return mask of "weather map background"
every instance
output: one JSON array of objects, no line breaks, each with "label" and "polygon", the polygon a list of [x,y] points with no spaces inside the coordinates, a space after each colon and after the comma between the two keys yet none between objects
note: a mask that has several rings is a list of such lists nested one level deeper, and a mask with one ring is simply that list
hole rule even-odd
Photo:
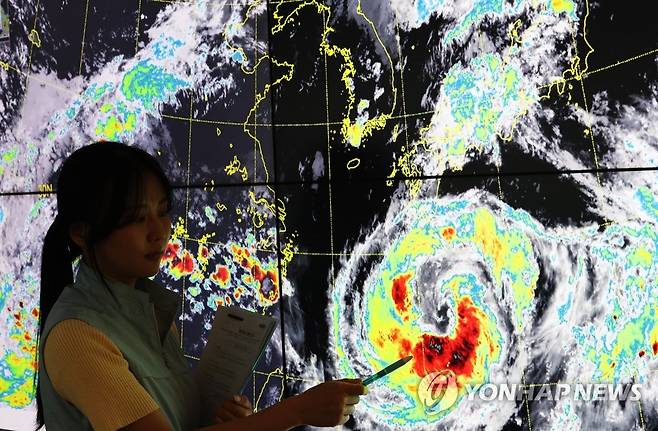
[{"label": "weather map background", "polygon": [[[3,32],[10,40],[0,43],[0,302],[2,306],[0,428],[28,429],[34,418],[35,331],[38,326],[40,243],[56,212],[53,185],[62,162],[73,150],[96,140],[117,140],[137,145],[156,156],[177,187],[172,236],[156,280],[181,295],[183,305],[177,317],[184,351],[192,367],[199,360],[216,306],[229,304],[276,316],[281,323],[245,391],[257,411],[326,379],[366,376],[401,356],[415,354],[408,366],[374,385],[345,427],[349,429],[655,429],[658,425],[658,286],[656,279],[658,244],[658,180],[652,167],[658,166],[658,35],[648,11],[609,2],[560,0],[250,1],[187,1],[141,0],[111,4],[93,0],[3,2]],[[425,373],[446,369],[455,373],[459,386],[485,382],[513,382],[531,386],[581,382],[641,382],[644,396],[640,402],[594,402],[558,401],[476,402],[460,396],[453,407],[438,415],[426,415],[415,391]]]}]

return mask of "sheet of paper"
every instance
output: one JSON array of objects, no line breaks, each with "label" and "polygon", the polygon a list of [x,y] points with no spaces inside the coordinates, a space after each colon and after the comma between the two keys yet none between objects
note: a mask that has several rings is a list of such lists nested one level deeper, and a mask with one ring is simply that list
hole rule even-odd
[{"label": "sheet of paper", "polygon": [[225,400],[236,394],[240,394],[252,373],[258,360],[269,341],[277,323],[276,319],[236,307],[223,307],[219,306],[217,311],[209,337],[198,366],[199,383],[202,396],[205,401],[205,408],[212,411]]},{"label": "sheet of paper", "polygon": [[4,41],[8,40],[9,36],[9,17],[7,8],[8,4],[7,0],[0,0],[0,41]]}]

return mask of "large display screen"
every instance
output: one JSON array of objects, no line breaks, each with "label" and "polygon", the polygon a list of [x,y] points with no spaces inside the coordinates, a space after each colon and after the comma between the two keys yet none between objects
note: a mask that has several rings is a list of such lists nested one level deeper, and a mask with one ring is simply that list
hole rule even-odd
[{"label": "large display screen", "polygon": [[249,0],[221,1],[145,0],[129,2],[2,0],[0,60],[0,334],[0,429],[32,429],[35,411],[33,382],[39,310],[40,255],[43,238],[56,213],[54,184],[61,164],[74,150],[98,140],[120,141],[141,147],[157,158],[176,187],[172,235],[156,281],[180,294],[182,307],[177,317],[183,350],[192,367],[199,361],[217,306],[234,305],[276,317],[280,324],[245,390],[257,411],[326,380],[368,376],[400,358],[414,355],[405,367],[372,384],[344,429],[370,430],[550,430],[581,429],[650,430],[658,427],[658,35],[651,6],[592,0]]}]

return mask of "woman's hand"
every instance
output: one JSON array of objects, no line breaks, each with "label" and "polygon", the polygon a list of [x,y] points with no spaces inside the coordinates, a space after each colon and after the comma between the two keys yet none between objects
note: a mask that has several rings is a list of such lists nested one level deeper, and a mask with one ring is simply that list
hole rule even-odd
[{"label": "woman's hand", "polygon": [[349,415],[354,411],[356,405],[359,401],[359,396],[367,394],[368,390],[362,383],[360,379],[340,379],[342,380],[329,381],[311,388],[301,394],[296,396],[297,400],[297,411],[301,423],[316,426],[334,426],[344,424],[349,419]]},{"label": "woman's hand", "polygon": [[234,395],[232,398],[225,400],[215,412],[215,423],[221,423],[248,416],[252,414],[253,410],[252,406],[247,397],[243,395]]}]

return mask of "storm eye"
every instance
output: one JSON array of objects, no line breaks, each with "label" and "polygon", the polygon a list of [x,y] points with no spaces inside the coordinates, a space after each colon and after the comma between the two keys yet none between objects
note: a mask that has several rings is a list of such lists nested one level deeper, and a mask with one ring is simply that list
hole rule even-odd
[{"label": "storm eye", "polygon": [[442,344],[435,341],[431,341],[428,345],[428,348],[437,352],[437,353],[441,353],[443,349],[442,348]]},{"label": "storm eye", "polygon": [[262,292],[265,297],[269,297],[271,291],[272,292],[273,291],[275,287],[273,282],[269,277],[265,277],[262,282],[262,286],[261,288]]}]

